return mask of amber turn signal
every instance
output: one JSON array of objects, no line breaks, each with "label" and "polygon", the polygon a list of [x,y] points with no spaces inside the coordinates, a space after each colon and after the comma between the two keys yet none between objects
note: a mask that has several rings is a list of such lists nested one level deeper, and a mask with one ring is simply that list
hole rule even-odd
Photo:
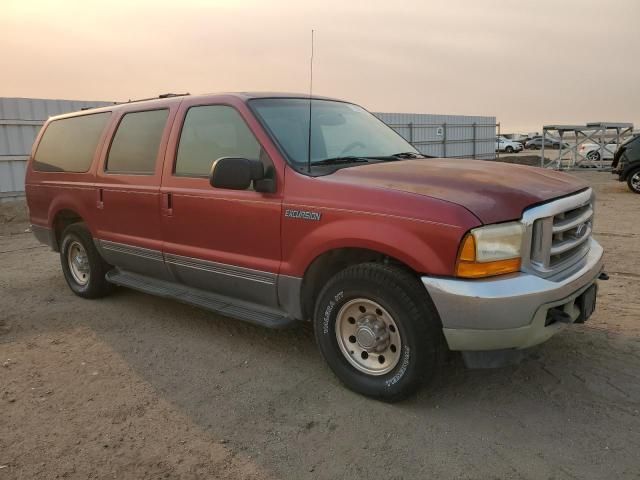
[{"label": "amber turn signal", "polygon": [[476,243],[473,234],[468,234],[463,241],[462,245],[459,252],[456,268],[456,276],[466,278],[480,278],[516,272],[520,270],[521,264],[521,258],[516,258],[484,262],[476,262]]}]

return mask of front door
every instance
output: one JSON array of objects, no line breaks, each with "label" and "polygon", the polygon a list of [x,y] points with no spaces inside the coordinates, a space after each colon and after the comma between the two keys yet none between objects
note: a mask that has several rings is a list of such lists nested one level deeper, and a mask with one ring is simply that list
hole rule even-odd
[{"label": "front door", "polygon": [[181,105],[168,150],[161,188],[163,249],[166,264],[177,282],[238,299],[273,307],[277,306],[276,282],[281,258],[280,241],[281,203],[282,182],[278,182],[278,191],[272,194],[259,193],[252,189],[240,190],[217,189],[211,186],[208,178],[213,161],[222,157],[238,157],[261,160],[271,176],[278,176],[273,163],[252,129],[260,129],[246,110],[241,114],[242,107],[225,104],[198,104],[194,98]]}]

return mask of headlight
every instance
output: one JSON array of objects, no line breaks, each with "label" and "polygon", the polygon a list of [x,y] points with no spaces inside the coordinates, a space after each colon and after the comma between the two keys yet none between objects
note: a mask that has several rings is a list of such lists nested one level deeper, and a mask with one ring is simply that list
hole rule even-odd
[{"label": "headlight", "polygon": [[460,277],[473,278],[479,278],[515,272],[520,270],[521,262],[521,249],[524,227],[518,222],[512,222],[501,224],[484,226],[472,230],[464,237],[459,251],[456,268],[456,275]]}]

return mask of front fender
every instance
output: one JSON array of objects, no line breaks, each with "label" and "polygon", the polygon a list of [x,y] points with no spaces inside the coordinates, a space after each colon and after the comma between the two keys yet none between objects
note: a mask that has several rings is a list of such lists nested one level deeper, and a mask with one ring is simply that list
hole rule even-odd
[{"label": "front fender", "polygon": [[393,258],[404,263],[417,272],[433,275],[452,275],[459,244],[464,233],[462,228],[438,223],[380,215],[371,215],[363,214],[357,218],[332,218],[331,214],[324,213],[320,225],[315,222],[293,219],[285,219],[283,225],[283,253],[282,274],[301,277],[306,269],[317,257],[332,250],[344,248],[361,248],[375,251]]}]

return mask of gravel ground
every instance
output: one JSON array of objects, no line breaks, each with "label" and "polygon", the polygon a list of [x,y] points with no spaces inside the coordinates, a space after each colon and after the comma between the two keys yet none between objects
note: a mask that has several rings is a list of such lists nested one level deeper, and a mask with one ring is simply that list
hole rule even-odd
[{"label": "gravel ground", "polygon": [[308,325],[285,331],[270,331],[170,301],[123,289],[103,300],[87,301],[74,296],[64,282],[57,255],[36,243],[18,205],[0,207],[0,479],[67,478],[248,478],[336,479],[341,478],[512,478],[539,479],[640,478],[640,226],[638,219],[640,199],[606,173],[578,172],[598,190],[596,237],[605,245],[610,281],[601,283],[598,311],[586,325],[574,325],[541,346],[533,357],[520,365],[496,370],[466,370],[455,356],[436,384],[401,404],[389,405],[366,399],[343,388],[321,361]]}]

